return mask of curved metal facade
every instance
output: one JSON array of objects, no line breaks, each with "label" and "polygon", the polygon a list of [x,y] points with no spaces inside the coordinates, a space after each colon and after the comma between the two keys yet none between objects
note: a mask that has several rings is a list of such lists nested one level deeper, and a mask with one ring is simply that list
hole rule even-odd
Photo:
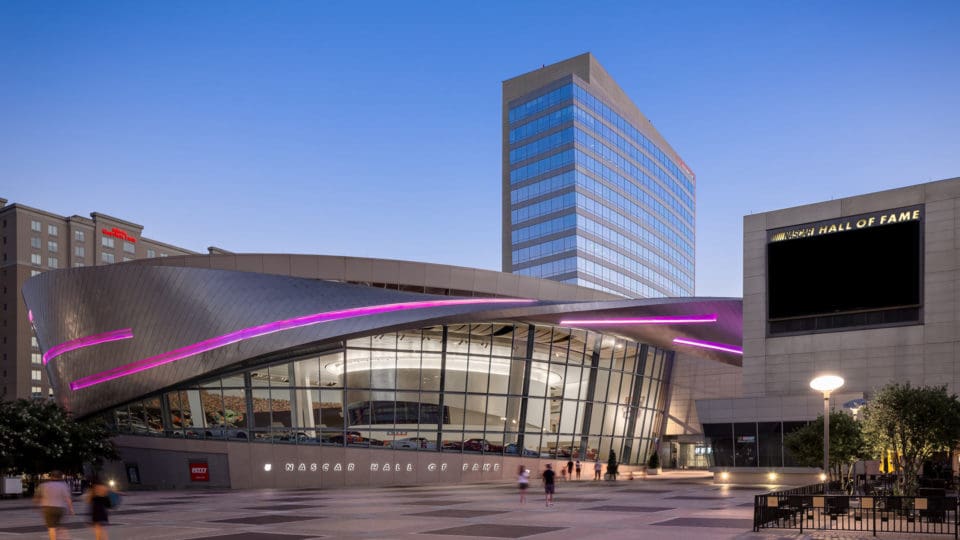
[{"label": "curved metal facade", "polygon": [[[142,421],[124,423],[130,430],[167,435],[277,440],[348,445],[359,441],[433,449],[495,451],[535,455],[577,448],[584,459],[611,448],[640,460],[662,423],[674,338],[738,345],[742,323],[739,299],[601,300],[596,293],[550,283],[550,300],[491,294],[481,284],[459,296],[428,294],[271,273],[213,269],[217,262],[290,257],[257,256],[177,258],[47,272],[29,280],[23,291],[57,398],[77,415],[90,415],[121,407],[120,422],[137,415]],[[477,283],[511,284],[517,277],[478,270]],[[470,269],[393,262],[433,275]],[[705,350],[702,355],[733,364],[740,360],[731,351]],[[426,280],[422,290],[450,290],[449,285]],[[352,276],[347,271],[336,279],[371,282],[371,275]],[[521,278],[517,292],[543,281]],[[317,269],[334,258],[315,257]]]}]

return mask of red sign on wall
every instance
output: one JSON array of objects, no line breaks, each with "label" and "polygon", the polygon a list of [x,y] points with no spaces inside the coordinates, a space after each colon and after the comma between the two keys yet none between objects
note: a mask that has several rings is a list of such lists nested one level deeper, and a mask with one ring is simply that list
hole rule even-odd
[{"label": "red sign on wall", "polygon": [[115,237],[135,244],[137,240],[125,231],[119,228],[115,227],[109,230],[104,227],[101,231],[103,235],[108,236]]},{"label": "red sign on wall", "polygon": [[190,475],[191,481],[198,482],[205,482],[209,481],[209,474],[208,463],[204,462],[190,462],[189,465]]}]

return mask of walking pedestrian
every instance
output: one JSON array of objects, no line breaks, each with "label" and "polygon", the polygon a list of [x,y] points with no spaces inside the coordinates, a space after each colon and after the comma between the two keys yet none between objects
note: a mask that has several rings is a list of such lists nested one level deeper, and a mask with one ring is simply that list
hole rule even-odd
[{"label": "walking pedestrian", "polygon": [[542,476],[544,484],[545,496],[545,506],[549,507],[553,505],[553,502],[555,490],[555,473],[552,469],[552,464],[546,464],[546,470],[543,471]]},{"label": "walking pedestrian", "polygon": [[598,458],[595,462],[594,467],[594,480],[600,480],[601,476],[602,466]]},{"label": "walking pedestrian", "polygon": [[529,485],[529,478],[530,472],[524,465],[520,465],[518,473],[518,486],[520,494],[520,503],[523,504],[526,502],[526,492]]},{"label": "walking pedestrian", "polygon": [[566,468],[566,474],[565,478],[569,478],[571,480],[573,479],[573,475],[574,463],[572,459],[567,461]]},{"label": "walking pedestrian", "polygon": [[[62,520],[65,512],[69,511],[71,515],[75,514],[72,503],[70,490],[64,481],[62,472],[54,470],[49,475],[49,480],[39,485],[35,495],[35,500],[41,509],[50,540],[57,540],[58,530],[62,528]],[[67,537],[65,531],[61,538]]]},{"label": "walking pedestrian", "polygon": [[576,479],[579,480],[581,479],[581,464],[580,459],[576,460],[575,465]]},{"label": "walking pedestrian", "polygon": [[93,527],[95,540],[108,540],[108,536],[106,527],[109,523],[108,518],[108,511],[113,505],[111,498],[111,489],[100,481],[100,479],[95,476],[90,479],[91,486],[87,493],[87,499],[90,505],[91,515],[91,523]]}]

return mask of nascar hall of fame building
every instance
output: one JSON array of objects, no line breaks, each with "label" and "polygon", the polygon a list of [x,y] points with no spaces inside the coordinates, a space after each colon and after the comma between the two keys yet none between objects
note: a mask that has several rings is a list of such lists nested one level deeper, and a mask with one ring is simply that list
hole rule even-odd
[{"label": "nascar hall of fame building", "polygon": [[783,435],[823,414],[823,394],[810,388],[811,379],[824,374],[840,375],[846,383],[832,394],[830,407],[854,409],[868,401],[873,391],[891,382],[909,382],[914,385],[947,385],[949,392],[960,392],[960,267],[958,227],[960,220],[960,180],[956,178],[747,216],[744,221],[743,351],[740,392],[696,401],[697,415],[717,471],[730,481],[762,481],[770,471],[807,475],[813,483],[821,470],[794,468],[795,462],[783,446]]},{"label": "nascar hall of fame building", "polygon": [[191,486],[256,487],[309,487],[512,479],[519,463],[541,468],[540,460],[564,464],[569,460],[606,463],[612,449],[625,473],[645,462],[651,453],[669,451],[669,425],[696,432],[691,406],[675,408],[670,402],[691,403],[682,373],[704,372],[705,366],[734,372],[740,368],[741,300],[700,298],[625,299],[602,291],[532,277],[442,265],[343,257],[292,255],[214,254],[157,258],[40,273],[26,282],[22,293],[56,398],[78,417],[99,417],[116,428],[122,457],[109,471],[121,485],[166,488]]}]

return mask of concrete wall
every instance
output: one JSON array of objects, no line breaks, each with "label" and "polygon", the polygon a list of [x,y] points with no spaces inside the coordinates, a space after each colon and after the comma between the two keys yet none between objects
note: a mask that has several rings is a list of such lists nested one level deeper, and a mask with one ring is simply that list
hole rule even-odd
[{"label": "concrete wall", "polygon": [[[121,436],[117,439],[123,461],[105,467],[107,478],[116,480],[120,489],[194,489],[213,488],[256,489],[334,488],[373,485],[395,485],[492,481],[515,482],[518,467],[522,464],[531,471],[535,479],[549,462],[558,472],[567,460],[493,455],[446,453],[430,451],[409,451],[386,449],[274,444]],[[190,481],[189,462],[208,461],[210,482],[194,482]],[[138,464],[142,483],[138,486],[129,486],[124,466]],[[593,463],[584,461],[582,478],[593,478]],[[619,469],[625,479],[640,467],[621,465]]]},{"label": "concrete wall", "polygon": [[721,398],[740,395],[741,391],[741,368],[684,354],[677,353],[675,357],[671,383],[671,402],[669,408],[665,435],[694,435],[702,433],[701,422],[694,404],[697,399]]},{"label": "concrete wall", "polygon": [[[744,218],[743,379],[743,396],[810,396],[809,381],[820,372],[831,371],[845,378],[844,393],[869,392],[892,381],[909,381],[916,385],[947,384],[951,393],[960,391],[960,293],[960,237],[956,233],[960,220],[960,178],[936,182],[749,216]],[[780,337],[766,337],[766,230],[907,206],[925,204],[924,235],[923,324],[899,327]]]}]

